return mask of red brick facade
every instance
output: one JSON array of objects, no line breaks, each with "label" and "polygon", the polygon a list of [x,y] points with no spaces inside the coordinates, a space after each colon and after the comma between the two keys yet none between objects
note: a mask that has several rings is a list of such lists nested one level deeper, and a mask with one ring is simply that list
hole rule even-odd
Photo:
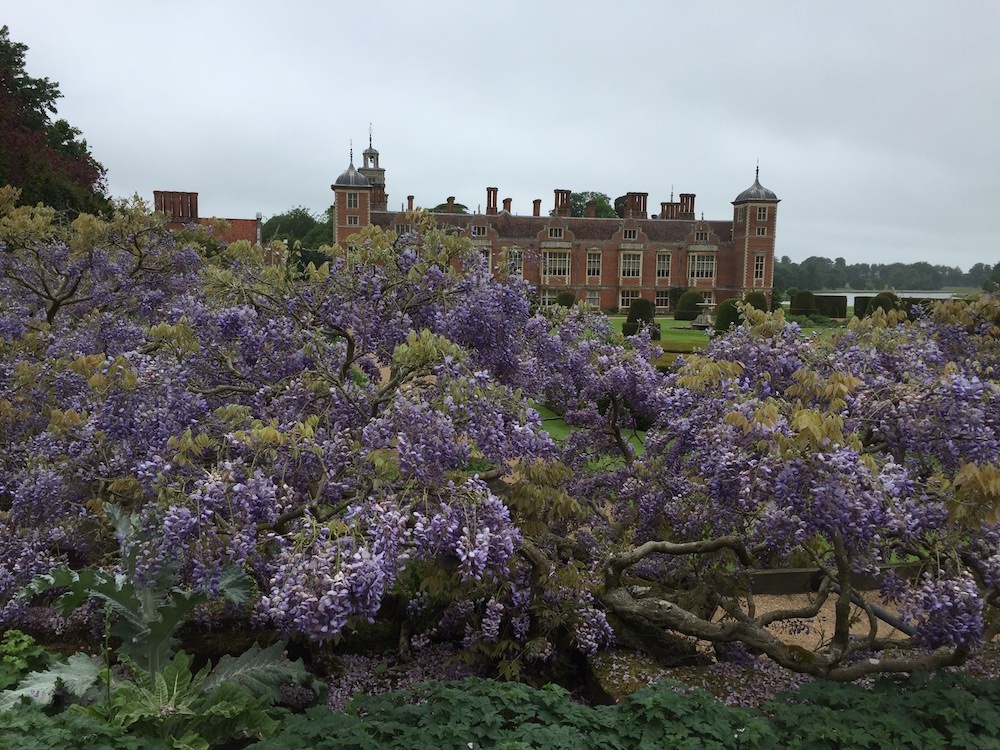
[{"label": "red brick facade", "polygon": [[200,218],[198,211],[198,192],[167,191],[154,191],[154,210],[166,214],[170,219],[169,225],[178,229],[189,224],[198,224],[226,222],[217,228],[215,236],[222,242],[229,244],[243,239],[253,244],[261,244],[261,225],[262,218],[259,213],[255,219],[236,219]]},{"label": "red brick facade", "polygon": [[[537,289],[541,303],[553,303],[558,292],[571,289],[579,299],[602,309],[626,308],[634,296],[646,297],[662,310],[668,309],[669,290],[674,287],[702,290],[708,302],[718,302],[758,290],[770,297],[773,282],[777,197],[757,182],[734,199],[732,219],[696,219],[694,193],[681,193],[678,201],[661,202],[659,214],[647,213],[648,193],[628,193],[623,200],[623,218],[570,217],[570,190],[556,189],[551,215],[541,216],[540,200],[534,201],[531,217],[511,214],[511,199],[503,199],[503,210],[497,208],[498,188],[486,187],[486,213],[480,214],[435,213],[438,225],[464,234],[487,255],[495,270],[500,263],[513,264]],[[374,187],[351,165],[335,183],[334,241],[341,243],[368,223],[399,232],[411,224],[406,211],[377,210],[373,205],[373,189],[385,195],[384,182]]]}]

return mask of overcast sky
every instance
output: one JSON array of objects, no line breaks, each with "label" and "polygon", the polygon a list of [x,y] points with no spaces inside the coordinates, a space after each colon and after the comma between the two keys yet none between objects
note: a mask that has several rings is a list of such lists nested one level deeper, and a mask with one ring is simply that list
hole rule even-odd
[{"label": "overcast sky", "polygon": [[27,73],[59,82],[59,115],[83,132],[96,159],[106,167],[111,195],[152,197],[153,190],[198,191],[200,214],[242,219],[304,206],[318,214],[332,202],[331,184],[347,166],[351,141],[358,167],[370,132],[386,175],[390,208],[400,207],[411,193],[417,205],[433,206],[452,196],[472,210],[485,209],[487,185],[513,200],[513,213],[530,214],[535,197],[551,210],[554,189],[593,190],[615,197],[629,191],[648,192],[651,212],[674,191],[696,193],[696,212],[710,219],[730,218],[734,196],[752,184],[759,161],[761,183],[780,197],[776,254],[799,262],[812,255],[858,262],[926,262],[964,268],[1000,262],[1000,7],[997,0],[759,1],[755,2],[560,0],[337,1],[173,0],[169,2],[4,0],[1,18],[13,40],[28,45]]}]

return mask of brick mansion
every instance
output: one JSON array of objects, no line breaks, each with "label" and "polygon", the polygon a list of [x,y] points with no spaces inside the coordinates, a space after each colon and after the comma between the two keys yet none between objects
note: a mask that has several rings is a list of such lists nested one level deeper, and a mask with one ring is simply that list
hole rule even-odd
[{"label": "brick mansion", "polygon": [[[775,254],[775,234],[778,197],[759,183],[759,172],[752,185],[734,198],[731,219],[696,218],[694,193],[680,193],[678,201],[660,202],[659,211],[650,215],[645,192],[626,193],[620,218],[597,218],[592,203],[580,218],[571,216],[570,190],[555,189],[552,210],[543,214],[540,199],[534,200],[531,216],[513,214],[509,197],[498,206],[498,187],[487,187],[485,213],[459,213],[453,197],[433,214],[439,227],[468,236],[493,266],[503,261],[537,288],[541,304],[553,304],[558,293],[569,290],[594,307],[626,309],[638,297],[648,298],[662,311],[669,309],[671,287],[691,288],[702,292],[706,302],[715,303],[753,291],[771,294]],[[370,146],[363,153],[362,168],[354,168],[353,159],[334,184],[333,241],[341,244],[368,224],[402,233],[409,229],[408,213],[414,209],[414,195],[407,195],[407,210],[389,211],[384,168],[379,167],[379,152]]]}]

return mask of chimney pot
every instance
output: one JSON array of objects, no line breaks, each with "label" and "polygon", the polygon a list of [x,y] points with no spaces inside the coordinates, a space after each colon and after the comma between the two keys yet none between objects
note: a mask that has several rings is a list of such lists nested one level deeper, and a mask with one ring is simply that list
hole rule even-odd
[{"label": "chimney pot", "polygon": [[540,215],[541,199],[533,199],[533,217],[539,217]]},{"label": "chimney pot", "polygon": [[508,213],[511,213],[511,207],[512,199],[508,197],[508,198],[503,199],[503,210]]},{"label": "chimney pot", "polygon": [[412,195],[408,195],[407,198],[407,211],[413,211],[414,201],[414,196]]}]

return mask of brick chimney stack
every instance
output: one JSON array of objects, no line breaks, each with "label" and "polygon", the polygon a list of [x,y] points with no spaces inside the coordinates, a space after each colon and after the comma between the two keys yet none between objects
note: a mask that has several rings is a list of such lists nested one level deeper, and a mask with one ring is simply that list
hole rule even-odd
[{"label": "brick chimney stack", "polygon": [[540,217],[541,203],[541,199],[533,199],[533,217]]},{"label": "brick chimney stack", "polygon": [[682,193],[679,195],[680,201],[680,214],[679,218],[691,220],[695,218],[695,194],[686,193]]},{"label": "brick chimney stack", "polygon": [[494,187],[487,187],[486,215],[497,215],[498,212],[497,207],[498,188]]},{"label": "brick chimney stack", "polygon": [[590,218],[596,217],[596,202],[593,198],[587,202],[585,207],[584,216]]},{"label": "brick chimney stack", "polygon": [[198,193],[171,191],[154,191],[154,210],[168,214],[172,221],[186,223],[198,220]]},{"label": "brick chimney stack", "polygon": [[648,193],[642,193],[630,192],[626,194],[626,198],[624,210],[625,218],[647,218],[647,205]]},{"label": "brick chimney stack", "polygon": [[560,189],[554,191],[555,196],[554,213],[555,216],[565,216],[567,217],[571,215],[570,190]]},{"label": "brick chimney stack", "polygon": [[503,209],[507,214],[511,213],[511,207],[512,199],[508,197],[508,198],[503,199]]},{"label": "brick chimney stack", "polygon": [[450,195],[447,199],[447,213],[451,214],[455,212],[455,197]]},{"label": "brick chimney stack", "polygon": [[414,208],[414,195],[407,195],[407,211],[413,212]]}]

